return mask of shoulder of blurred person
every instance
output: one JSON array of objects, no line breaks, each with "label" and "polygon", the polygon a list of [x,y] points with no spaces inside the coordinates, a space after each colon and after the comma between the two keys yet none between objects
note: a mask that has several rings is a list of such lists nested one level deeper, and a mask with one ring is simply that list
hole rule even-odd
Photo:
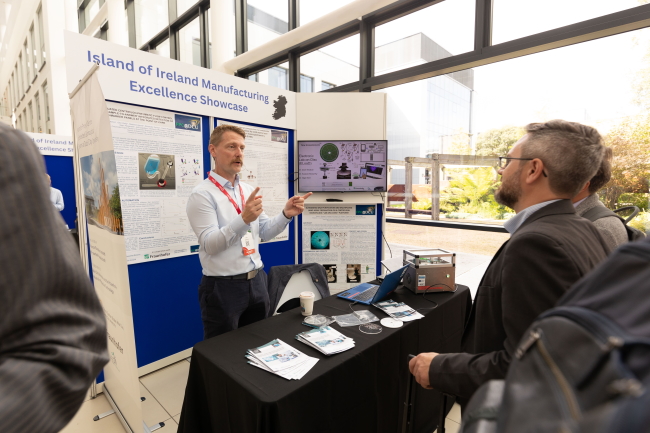
[{"label": "shoulder of blurred person", "polygon": [[[593,222],[594,226],[597,228],[609,247],[612,251],[629,240],[627,231],[623,222],[619,217],[613,215],[600,218]],[[597,207],[601,207],[606,208],[604,204],[600,201],[597,194],[591,194],[576,206],[576,213],[581,216],[585,215],[588,211]]]},{"label": "shoulder of blurred person", "polygon": [[50,202],[50,188],[44,176],[33,173],[45,173],[43,158],[31,140],[22,132],[0,124],[0,191],[3,203],[0,207],[0,334],[0,432],[7,433],[32,431],[45,432],[58,432],[70,421],[81,405],[89,387],[108,360],[105,319],[101,305],[81,262],[79,251],[73,239],[64,226],[61,216]]}]

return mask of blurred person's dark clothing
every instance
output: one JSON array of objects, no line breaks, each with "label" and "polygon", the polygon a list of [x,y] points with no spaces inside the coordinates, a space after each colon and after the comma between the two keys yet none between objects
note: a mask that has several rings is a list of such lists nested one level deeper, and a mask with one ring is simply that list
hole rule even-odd
[{"label": "blurred person's dark clothing", "polygon": [[462,353],[438,354],[431,363],[429,378],[431,386],[435,389],[458,397],[463,405],[481,385],[490,379],[504,379],[515,350],[523,334],[536,317],[544,311],[554,307],[556,303],[573,284],[606,258],[609,249],[595,226],[589,221],[576,215],[574,208],[569,200],[559,200],[545,206],[528,216],[494,256],[479,285],[474,303],[462,340]]},{"label": "blurred person's dark clothing", "polygon": [[27,432],[58,432],[70,421],[81,405],[91,383],[108,360],[105,318],[98,298],[81,262],[75,242],[65,228],[60,214],[50,203],[50,189],[44,176],[45,170],[43,159],[33,142],[23,133],[5,125],[0,124],[0,226],[0,433]]}]

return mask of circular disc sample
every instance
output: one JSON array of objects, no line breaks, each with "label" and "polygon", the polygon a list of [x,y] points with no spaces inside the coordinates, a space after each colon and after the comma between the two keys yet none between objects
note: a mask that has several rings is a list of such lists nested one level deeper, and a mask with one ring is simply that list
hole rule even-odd
[{"label": "circular disc sample", "polygon": [[403,326],[403,322],[400,321],[392,318],[382,318],[380,322],[383,326],[391,328],[398,328]]},{"label": "circular disc sample", "polygon": [[379,325],[374,323],[367,323],[359,326],[359,330],[364,333],[369,334],[377,334],[381,332],[383,328]]},{"label": "circular disc sample", "polygon": [[308,316],[304,318],[304,322],[319,327],[324,325],[327,324],[327,318],[321,315],[311,315],[313,316]]},{"label": "circular disc sample", "polygon": [[338,147],[332,143],[326,143],[321,147],[320,151],[320,155],[323,160],[327,162],[331,162],[335,161],[338,157],[339,153]]}]

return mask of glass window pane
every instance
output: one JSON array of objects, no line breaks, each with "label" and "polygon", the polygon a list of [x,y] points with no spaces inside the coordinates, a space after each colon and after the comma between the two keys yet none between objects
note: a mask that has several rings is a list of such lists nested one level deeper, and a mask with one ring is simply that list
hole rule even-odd
[{"label": "glass window pane", "polygon": [[42,120],[41,109],[39,93],[37,92],[35,95],[35,105],[37,124],[37,132],[42,133],[43,131]]},{"label": "glass window pane", "polygon": [[97,14],[99,11],[100,7],[99,0],[91,0],[84,10],[84,13],[86,26],[88,26],[92,20]]},{"label": "glass window pane", "polygon": [[447,0],[377,27],[375,31],[375,75],[380,75],[459,54],[472,51],[474,47],[475,0]]},{"label": "glass window pane", "polygon": [[[561,0],[548,0],[541,3],[536,0],[494,0],[493,13],[493,26],[492,43],[496,44],[542,32],[638,6],[642,3],[638,0],[573,0],[569,1]],[[534,17],[530,14],[534,10]]]},{"label": "glass window pane", "polygon": [[[208,9],[207,12],[207,22],[208,44],[208,63],[207,68],[211,68],[212,66],[212,51],[211,30],[211,16],[210,9]],[[233,42],[233,47],[232,52],[234,53],[235,52],[234,43],[234,39]]]},{"label": "glass window pane", "polygon": [[321,90],[327,90],[334,87],[336,86],[332,84],[325,81],[322,81],[321,84]]},{"label": "glass window pane", "polygon": [[45,63],[46,59],[45,42],[45,36],[44,32],[43,19],[42,8],[39,8],[37,14],[39,30],[40,49],[41,53],[41,64]]},{"label": "glass window pane", "polygon": [[248,0],[247,17],[248,15],[248,49],[250,50],[259,46],[283,34],[288,32],[288,0]]},{"label": "glass window pane", "polygon": [[170,58],[170,43],[169,39],[166,39],[166,40],[159,44],[156,48],[157,54],[167,58]]},{"label": "glass window pane", "polygon": [[249,79],[255,81],[282,89],[288,89],[288,63],[286,62],[279,65],[259,72],[259,73],[249,76]]},{"label": "glass window pane", "polygon": [[201,42],[200,37],[200,28],[199,19],[196,18],[180,30],[179,33],[180,61],[198,66],[201,66],[200,49]]},{"label": "glass window pane", "polygon": [[177,17],[179,17],[192,6],[198,3],[198,0],[176,0],[177,2]]},{"label": "glass window pane", "polygon": [[31,51],[30,52],[34,66],[34,69],[37,73],[39,69],[38,56],[38,52],[36,42],[34,25],[32,23],[32,25],[29,32]]},{"label": "glass window pane", "polygon": [[300,75],[300,92],[308,92],[306,93],[314,92],[313,83],[313,78],[304,75]]},{"label": "glass window pane", "polygon": [[26,39],[24,43],[23,47],[25,54],[25,63],[26,61],[25,67],[27,78],[27,85],[29,86],[31,83],[34,76],[34,73],[33,64],[31,60],[30,52],[27,39]]},{"label": "glass window pane", "polygon": [[136,41],[136,45],[140,47],[163,29],[169,24],[168,9],[168,0],[135,0]]},{"label": "glass window pane", "polygon": [[272,86],[277,87],[281,89],[288,89],[288,70],[284,68],[278,67],[273,67],[268,70],[268,84]]},{"label": "glass window pane", "polygon": [[355,0],[330,0],[326,2],[319,0],[300,0],[299,21],[301,26],[302,25],[319,18],[350,3]]},{"label": "glass window pane", "polygon": [[28,114],[29,112],[28,121],[28,127],[30,132],[35,132],[34,125],[34,118],[33,105],[31,101],[30,101],[28,105]]},{"label": "glass window pane", "polygon": [[[465,76],[450,74],[384,89],[388,96],[387,127],[390,160],[403,160],[406,156],[427,157],[430,153],[473,154],[488,156],[504,155],[524,133],[522,127],[529,123],[560,119],[578,122],[597,128],[614,155],[611,181],[598,194],[602,202],[612,210],[632,203],[644,212],[632,221],[642,230],[650,229],[649,195],[647,187],[650,174],[648,159],[650,119],[650,94],[647,90],[650,79],[650,30],[648,28],[462,71]],[[512,210],[493,202],[494,189],[499,178],[492,168],[477,168],[458,166],[445,166],[441,173],[441,219],[448,219],[499,224],[512,215]],[[422,190],[415,205],[430,220],[430,193],[431,176],[427,169],[414,169],[414,190]],[[394,166],[391,172],[391,182],[398,190],[404,182],[404,167]],[[394,207],[404,206],[396,202]]]},{"label": "glass window pane", "polygon": [[323,82],[337,86],[359,80],[359,61],[360,39],[358,34],[350,37],[300,57],[300,73],[306,76],[313,77],[316,89],[323,89]]}]

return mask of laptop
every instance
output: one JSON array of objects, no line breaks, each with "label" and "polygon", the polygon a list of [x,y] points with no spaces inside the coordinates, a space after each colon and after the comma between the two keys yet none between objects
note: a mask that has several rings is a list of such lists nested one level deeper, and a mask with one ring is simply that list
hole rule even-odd
[{"label": "laptop", "polygon": [[396,289],[409,265],[407,265],[389,274],[385,277],[380,285],[377,285],[369,283],[363,283],[345,291],[337,295],[340,298],[350,301],[362,304],[369,305],[382,300]]}]

